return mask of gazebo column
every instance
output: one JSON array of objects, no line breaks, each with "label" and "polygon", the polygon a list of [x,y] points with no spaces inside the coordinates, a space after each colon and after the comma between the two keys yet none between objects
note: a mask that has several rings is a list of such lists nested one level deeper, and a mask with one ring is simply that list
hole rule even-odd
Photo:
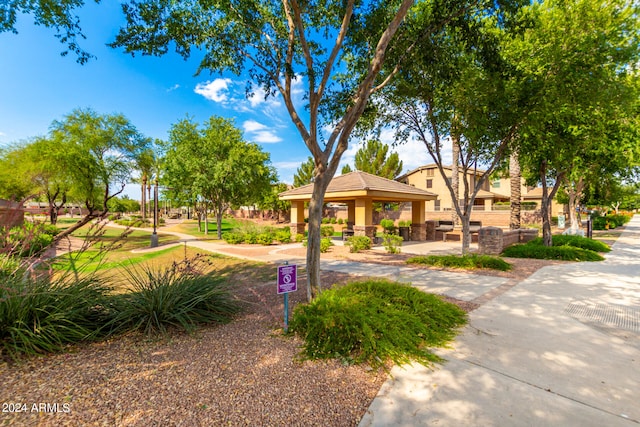
[{"label": "gazebo column", "polygon": [[355,226],[356,216],[356,206],[355,201],[348,201],[347,203],[346,201],[347,209],[347,228],[353,229],[354,224]]},{"label": "gazebo column", "polygon": [[412,213],[411,236],[411,240],[416,241],[425,241],[427,236],[426,235],[425,212],[425,201],[413,201],[411,209]]},{"label": "gazebo column", "polygon": [[372,223],[372,211],[373,213],[372,199],[355,199],[355,217],[354,236],[365,236],[369,237],[373,240],[375,236],[376,228]]},{"label": "gazebo column", "polygon": [[291,221],[290,228],[292,240],[295,240],[295,236],[298,234],[304,234],[305,229],[304,214],[304,201],[291,201]]}]

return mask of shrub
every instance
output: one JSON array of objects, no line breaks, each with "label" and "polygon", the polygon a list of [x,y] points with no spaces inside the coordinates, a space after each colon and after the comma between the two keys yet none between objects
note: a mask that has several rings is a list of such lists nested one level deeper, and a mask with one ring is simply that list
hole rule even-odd
[{"label": "shrub", "polygon": [[328,224],[330,221],[330,219],[325,217],[326,218],[322,218],[321,223],[324,224]]},{"label": "shrub", "polygon": [[320,241],[320,252],[323,253],[327,252],[332,245],[333,247],[333,242],[328,238],[322,238]]},{"label": "shrub", "polygon": [[[604,243],[599,241],[576,235],[552,235],[552,242],[553,246],[569,246],[589,250],[596,252],[610,252],[610,247]],[[539,237],[528,242],[527,244],[543,246],[543,239]]]},{"label": "shrub", "polygon": [[239,244],[244,242],[245,237],[243,234],[236,232],[226,232],[222,234],[222,239],[226,242],[230,244]]},{"label": "shrub", "polygon": [[388,253],[394,254],[402,252],[400,248],[402,245],[403,238],[401,236],[390,234],[383,234],[383,245]]},{"label": "shrub", "polygon": [[271,245],[274,239],[274,236],[270,233],[266,232],[268,233],[261,233],[256,236],[256,241],[258,244],[265,245]]},{"label": "shrub", "polygon": [[275,240],[279,242],[280,243],[290,243],[291,241],[291,234],[290,229],[286,229],[278,230],[275,235]]},{"label": "shrub", "polygon": [[113,305],[115,310],[115,315],[109,325],[115,331],[140,331],[148,334],[155,333],[165,333],[168,327],[177,327],[191,332],[200,324],[213,323],[227,323],[239,309],[239,305],[225,284],[223,278],[203,274],[196,261],[189,260],[161,269],[155,269],[148,267],[136,268],[131,266],[124,271],[129,280],[132,291],[114,297]]},{"label": "shrub", "polygon": [[60,351],[67,344],[93,340],[100,337],[102,327],[108,319],[106,296],[108,288],[103,280],[93,276],[82,278],[63,275],[53,279],[45,275],[12,274],[3,278],[0,288],[0,349],[15,360],[22,354],[37,354]]},{"label": "shrub", "polygon": [[486,268],[504,271],[511,270],[512,266],[501,258],[485,255],[470,254],[461,256],[457,255],[442,255],[420,256],[409,258],[406,262],[410,264],[422,264],[440,267],[449,267],[467,269]]},{"label": "shrub", "polygon": [[320,359],[339,358],[348,363],[367,363],[374,367],[382,366],[390,360],[397,364],[403,364],[414,360],[427,366],[440,359],[429,351],[429,347],[442,346],[455,337],[457,328],[466,322],[466,314],[455,305],[442,301],[440,297],[420,291],[408,285],[382,280],[352,282],[344,287],[337,287],[324,291],[311,303],[296,306],[289,329],[304,339],[303,356],[310,359]]},{"label": "shrub", "polygon": [[250,244],[256,244],[257,242],[257,238],[258,234],[254,232],[249,232],[244,235],[244,242]]},{"label": "shrub", "polygon": [[[53,241],[53,237],[57,232],[53,233],[50,229],[41,224],[26,222],[23,225],[14,227],[10,229],[5,241],[4,246],[5,251],[21,257],[29,257],[37,255],[44,251],[47,247],[51,245]],[[48,228],[49,232],[46,231]]]},{"label": "shrub", "polygon": [[394,234],[396,230],[396,228],[394,224],[394,221],[390,219],[383,219],[379,222],[386,234]]},{"label": "shrub", "polygon": [[502,256],[508,257],[521,258],[546,259],[552,259],[570,261],[601,261],[605,259],[594,251],[568,246],[555,246],[547,247],[543,245],[520,244],[508,247],[504,249]]},{"label": "shrub", "polygon": [[321,236],[324,237],[332,237],[334,233],[334,229],[333,226],[327,225],[329,226],[321,226],[320,231]]},{"label": "shrub", "polygon": [[332,224],[336,224],[337,223],[337,219],[335,217],[331,217],[330,219],[330,223]]},{"label": "shrub", "polygon": [[17,274],[21,266],[20,261],[16,258],[7,254],[0,253],[0,287],[4,280],[10,276]]},{"label": "shrub", "polygon": [[305,238],[304,234],[300,233],[297,233],[295,237],[295,241],[298,243],[304,242]]},{"label": "shrub", "polygon": [[342,225],[344,222],[345,221],[341,218],[338,218],[337,220],[337,224]]},{"label": "shrub", "polygon": [[367,250],[371,249],[371,245],[372,243],[370,238],[366,236],[351,236],[346,239],[345,245],[349,247],[351,253],[357,253],[363,250]]}]

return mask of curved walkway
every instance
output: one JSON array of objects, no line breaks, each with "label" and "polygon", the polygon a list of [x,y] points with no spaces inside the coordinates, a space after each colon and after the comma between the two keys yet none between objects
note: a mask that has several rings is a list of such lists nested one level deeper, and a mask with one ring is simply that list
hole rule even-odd
[{"label": "curved walkway", "polygon": [[631,426],[640,423],[640,217],[635,215],[603,262],[562,264],[543,268],[505,293],[470,313],[470,321],[450,349],[437,351],[447,361],[431,370],[419,365],[392,368],[392,377],[382,388],[361,421],[360,426],[555,426]]}]

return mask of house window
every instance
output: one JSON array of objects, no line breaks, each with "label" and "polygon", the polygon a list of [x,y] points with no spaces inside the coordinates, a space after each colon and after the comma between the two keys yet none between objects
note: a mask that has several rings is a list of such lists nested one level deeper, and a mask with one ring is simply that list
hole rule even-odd
[{"label": "house window", "polygon": [[440,200],[435,200],[434,203],[434,210],[436,211],[440,211]]},{"label": "house window", "polygon": [[433,187],[433,180],[431,179],[427,179],[426,182],[426,188],[429,189]]},{"label": "house window", "polygon": [[496,180],[492,182],[492,188],[500,188],[500,180]]},{"label": "house window", "polygon": [[425,172],[427,177],[433,177],[434,175],[434,169],[427,169]]}]

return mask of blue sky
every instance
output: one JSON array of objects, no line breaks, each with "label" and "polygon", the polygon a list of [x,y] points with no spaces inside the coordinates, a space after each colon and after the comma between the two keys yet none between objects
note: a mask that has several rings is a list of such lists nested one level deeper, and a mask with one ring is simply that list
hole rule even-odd
[{"label": "blue sky", "polygon": [[[86,40],[80,40],[81,46],[96,57],[84,65],[77,64],[74,53],[63,57],[59,54],[64,48],[54,36],[54,30],[34,25],[31,16],[19,15],[17,25],[18,34],[0,33],[0,54],[2,58],[0,69],[0,144],[4,145],[46,134],[52,121],[62,118],[76,108],[91,108],[101,114],[122,113],[146,136],[166,140],[170,126],[188,115],[200,124],[213,115],[234,119],[236,126],[244,131],[245,139],[257,143],[268,153],[281,181],[291,183],[296,169],[308,157],[309,153],[279,97],[264,100],[259,91],[250,100],[245,97],[246,79],[232,75],[213,75],[207,72],[194,76],[199,62],[197,56],[185,61],[180,56],[170,53],[162,57],[131,56],[105,45],[113,40],[124,19],[118,2],[106,1],[99,5],[89,2],[79,13]],[[413,141],[397,148],[406,171],[431,162],[424,147]],[[352,164],[358,147],[357,140],[343,156],[343,162]],[[384,132],[381,139],[386,142],[392,142],[392,134]],[[298,93],[301,101],[304,82],[298,81]],[[131,186],[127,192],[135,198],[137,186]]]}]

